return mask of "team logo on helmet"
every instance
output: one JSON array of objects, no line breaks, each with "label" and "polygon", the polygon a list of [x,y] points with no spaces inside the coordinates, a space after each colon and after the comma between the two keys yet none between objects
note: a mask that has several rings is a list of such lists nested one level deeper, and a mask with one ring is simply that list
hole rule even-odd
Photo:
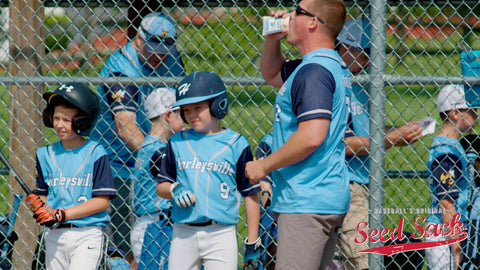
[{"label": "team logo on helmet", "polygon": [[74,88],[74,86],[72,85],[69,86],[65,84],[61,85],[58,89],[59,91],[64,90],[67,92],[71,92]]},{"label": "team logo on helmet", "polygon": [[181,85],[178,88],[178,95],[180,96],[184,95],[188,92],[191,85],[191,83],[185,83]]}]

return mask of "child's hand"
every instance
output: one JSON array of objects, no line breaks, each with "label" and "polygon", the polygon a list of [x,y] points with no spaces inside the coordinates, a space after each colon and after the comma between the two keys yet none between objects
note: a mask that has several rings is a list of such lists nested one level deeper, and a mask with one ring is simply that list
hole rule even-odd
[{"label": "child's hand", "polygon": [[196,196],[190,191],[181,185],[177,182],[176,182],[172,184],[170,188],[170,192],[172,196],[173,201],[175,202],[177,206],[182,207],[189,207],[195,204],[196,202]]},{"label": "child's hand", "polygon": [[256,241],[251,243],[247,243],[247,239],[245,239],[244,246],[245,249],[243,259],[243,267],[249,269],[254,268],[252,269],[257,269],[259,265],[260,255],[260,243],[261,245],[260,238],[259,238],[258,237]]},{"label": "child's hand", "polygon": [[40,207],[44,206],[44,202],[43,201],[37,194],[32,193],[25,197],[27,206],[29,207],[31,211],[35,213]]},{"label": "child's hand", "polygon": [[54,228],[59,223],[67,220],[67,217],[65,209],[55,209],[48,206],[42,206],[36,211],[34,216],[36,220],[40,225],[44,225],[48,227],[52,227]]}]

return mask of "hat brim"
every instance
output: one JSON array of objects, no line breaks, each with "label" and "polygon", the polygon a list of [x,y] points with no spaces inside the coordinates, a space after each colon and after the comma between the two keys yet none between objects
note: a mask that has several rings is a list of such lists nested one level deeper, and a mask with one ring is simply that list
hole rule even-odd
[{"label": "hat brim", "polygon": [[156,42],[151,40],[147,40],[145,43],[145,49],[149,52],[159,54],[175,54],[177,51],[175,45],[176,44],[168,45],[167,45],[161,42]]},{"label": "hat brim", "polygon": [[193,97],[187,98],[183,98],[179,100],[175,103],[174,107],[179,107],[185,105],[197,103],[211,99],[216,97],[219,96],[225,92],[226,91],[223,91],[221,92],[205,96]]}]

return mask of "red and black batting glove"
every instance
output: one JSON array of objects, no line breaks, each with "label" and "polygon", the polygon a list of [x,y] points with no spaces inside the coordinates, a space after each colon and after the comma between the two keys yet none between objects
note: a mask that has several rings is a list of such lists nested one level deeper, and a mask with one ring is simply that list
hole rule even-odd
[{"label": "red and black batting glove", "polygon": [[40,207],[44,206],[44,203],[42,199],[36,194],[32,193],[25,197],[27,206],[29,207],[31,211],[35,213]]},{"label": "red and black batting glove", "polygon": [[48,223],[54,223],[54,218],[46,206],[42,206],[36,210],[33,216],[40,225],[44,225]]},{"label": "red and black batting glove", "polygon": [[36,211],[34,216],[36,220],[40,225],[44,225],[51,228],[56,227],[59,223],[67,220],[67,215],[65,209],[55,209],[48,206],[43,206]]}]

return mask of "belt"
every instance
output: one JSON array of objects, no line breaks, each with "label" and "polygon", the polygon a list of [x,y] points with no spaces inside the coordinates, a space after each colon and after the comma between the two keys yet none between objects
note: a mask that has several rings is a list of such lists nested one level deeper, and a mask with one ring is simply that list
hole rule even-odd
[{"label": "belt", "polygon": [[56,229],[74,228],[77,228],[78,226],[71,223],[63,223],[59,224],[57,227],[56,225]]},{"label": "belt", "polygon": [[210,220],[206,222],[196,223],[185,223],[185,225],[196,227],[202,227],[211,225],[215,224],[219,224],[218,223],[212,220]]}]

